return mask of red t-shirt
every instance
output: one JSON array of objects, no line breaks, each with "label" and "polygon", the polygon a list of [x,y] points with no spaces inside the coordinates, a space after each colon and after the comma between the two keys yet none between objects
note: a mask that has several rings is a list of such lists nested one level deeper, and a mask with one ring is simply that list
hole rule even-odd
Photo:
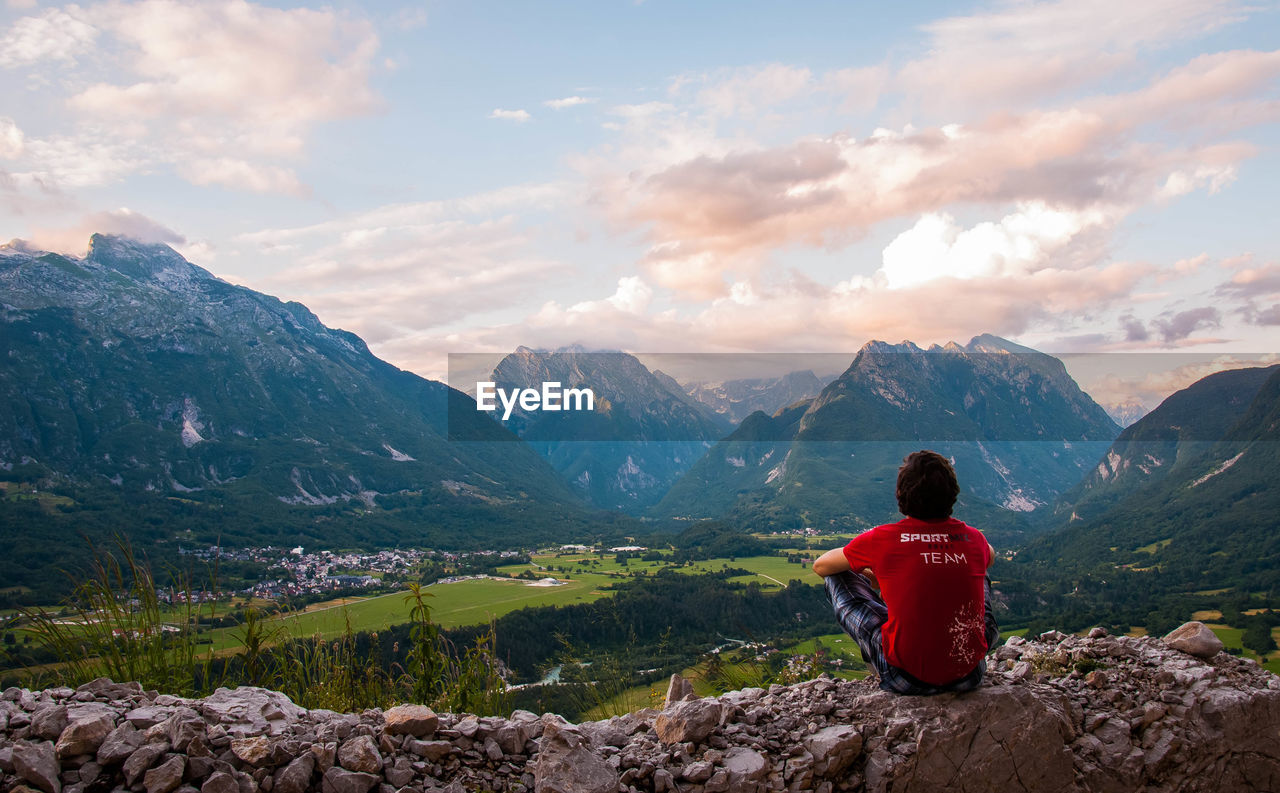
[{"label": "red t-shirt", "polygon": [[854,572],[869,567],[878,579],[889,617],[882,629],[883,645],[888,662],[926,683],[942,686],[971,672],[988,649],[984,634],[984,577],[991,560],[990,547],[979,531],[954,518],[938,521],[925,521],[908,517],[898,522],[875,527],[852,539],[842,551]]}]

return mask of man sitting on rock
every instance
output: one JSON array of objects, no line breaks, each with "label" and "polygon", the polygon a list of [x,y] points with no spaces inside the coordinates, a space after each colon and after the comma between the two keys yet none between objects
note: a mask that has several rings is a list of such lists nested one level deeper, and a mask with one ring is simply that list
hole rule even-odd
[{"label": "man sitting on rock", "polygon": [[813,571],[823,578],[839,624],[859,644],[863,658],[879,676],[881,689],[901,694],[924,695],[973,690],[980,684],[985,671],[984,654],[999,638],[990,603],[990,582],[985,573],[995,554],[981,532],[950,516],[960,488],[949,460],[930,450],[910,453],[899,470],[896,487],[898,508],[907,518],[895,523],[877,526],[853,538],[846,546],[826,552],[814,562]]}]

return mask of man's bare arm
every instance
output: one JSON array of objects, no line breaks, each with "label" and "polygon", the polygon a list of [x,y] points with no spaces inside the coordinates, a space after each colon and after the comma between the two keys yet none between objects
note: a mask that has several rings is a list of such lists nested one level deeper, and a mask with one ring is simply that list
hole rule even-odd
[{"label": "man's bare arm", "polygon": [[813,570],[818,576],[826,577],[850,570],[850,566],[843,552],[843,548],[837,548],[826,552],[817,558],[813,564]]}]

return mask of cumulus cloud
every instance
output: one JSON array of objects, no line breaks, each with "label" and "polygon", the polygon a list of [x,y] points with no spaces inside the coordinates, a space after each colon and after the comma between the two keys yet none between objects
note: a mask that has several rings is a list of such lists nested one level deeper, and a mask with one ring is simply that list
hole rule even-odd
[{"label": "cumulus cloud", "polygon": [[[594,198],[619,228],[643,229],[651,245],[641,262],[655,282],[701,299],[718,294],[762,257],[789,246],[838,247],[862,236],[873,226],[896,217],[950,213],[957,207],[1040,203],[1061,212],[1105,215],[1113,225],[1141,205],[1171,200],[1195,190],[1220,191],[1235,179],[1240,164],[1258,152],[1247,142],[1146,143],[1139,138],[1147,125],[1181,123],[1189,96],[1203,119],[1229,116],[1232,105],[1280,73],[1280,54],[1241,51],[1198,59],[1125,95],[1088,98],[1061,109],[1026,110],[931,127],[880,128],[860,139],[840,134],[766,146],[716,135],[714,121],[691,119],[671,105],[658,103],[629,107],[622,128],[649,145],[615,148],[593,160],[578,160],[579,168],[595,183]],[[817,80],[808,70],[773,65],[702,90],[699,100],[715,113],[746,112],[751,101],[767,102],[810,91]],[[1240,119],[1241,126],[1257,122],[1257,114]],[[977,230],[966,239],[975,241],[985,230]]]},{"label": "cumulus cloud", "polygon": [[1026,275],[1048,265],[1085,229],[1103,224],[1109,219],[1100,211],[1058,211],[1042,204],[1028,204],[997,222],[985,222],[968,229],[961,229],[950,215],[942,213],[927,213],[910,229],[899,235],[884,249],[882,271],[890,289],[912,286],[942,277],[969,279],[986,276],[1013,277]]},{"label": "cumulus cloud", "polygon": [[523,109],[510,110],[498,108],[489,113],[489,118],[520,123],[528,122],[533,116]]}]

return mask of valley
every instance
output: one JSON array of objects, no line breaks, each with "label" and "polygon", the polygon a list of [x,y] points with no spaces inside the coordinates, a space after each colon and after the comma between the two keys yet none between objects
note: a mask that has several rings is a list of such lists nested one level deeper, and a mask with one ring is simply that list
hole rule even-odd
[{"label": "valley", "polygon": [[[1229,648],[1275,668],[1280,595],[1276,429],[1280,424],[1280,367],[1248,367],[1214,373],[1180,390],[1124,429],[1076,383],[1058,358],[989,334],[937,346],[870,341],[844,359],[842,372],[726,378],[719,371],[750,371],[752,358],[638,356],[615,350],[517,348],[479,373],[504,393],[544,393],[548,384],[593,391],[591,411],[543,411],[511,401],[503,412],[478,410],[474,396],[381,362],[355,335],[326,327],[306,307],[221,281],[166,246],[95,234],[83,259],[6,245],[0,258],[0,362],[0,569],[9,673],[61,669],[56,653],[29,640],[33,612],[62,610],[70,581],[91,582],[94,561],[133,548],[155,586],[129,602],[155,601],[150,631],[181,634],[188,658],[224,675],[260,675],[258,654],[360,653],[384,675],[421,660],[422,636],[439,634],[462,662],[501,664],[508,683],[534,682],[550,668],[619,670],[612,684],[634,693],[651,677],[710,663],[726,686],[736,675],[779,680],[834,643],[825,598],[805,560],[897,515],[892,485],[902,456],[925,445],[951,458],[963,485],[955,512],[984,531],[999,553],[992,573],[1005,632],[1082,631],[1098,624],[1115,633],[1163,633],[1196,614],[1207,615]],[[121,599],[140,576],[132,566],[98,588]],[[97,626],[59,620],[69,647]],[[825,671],[849,674],[848,656],[826,651]],[[703,376],[677,380],[657,365]]]}]

